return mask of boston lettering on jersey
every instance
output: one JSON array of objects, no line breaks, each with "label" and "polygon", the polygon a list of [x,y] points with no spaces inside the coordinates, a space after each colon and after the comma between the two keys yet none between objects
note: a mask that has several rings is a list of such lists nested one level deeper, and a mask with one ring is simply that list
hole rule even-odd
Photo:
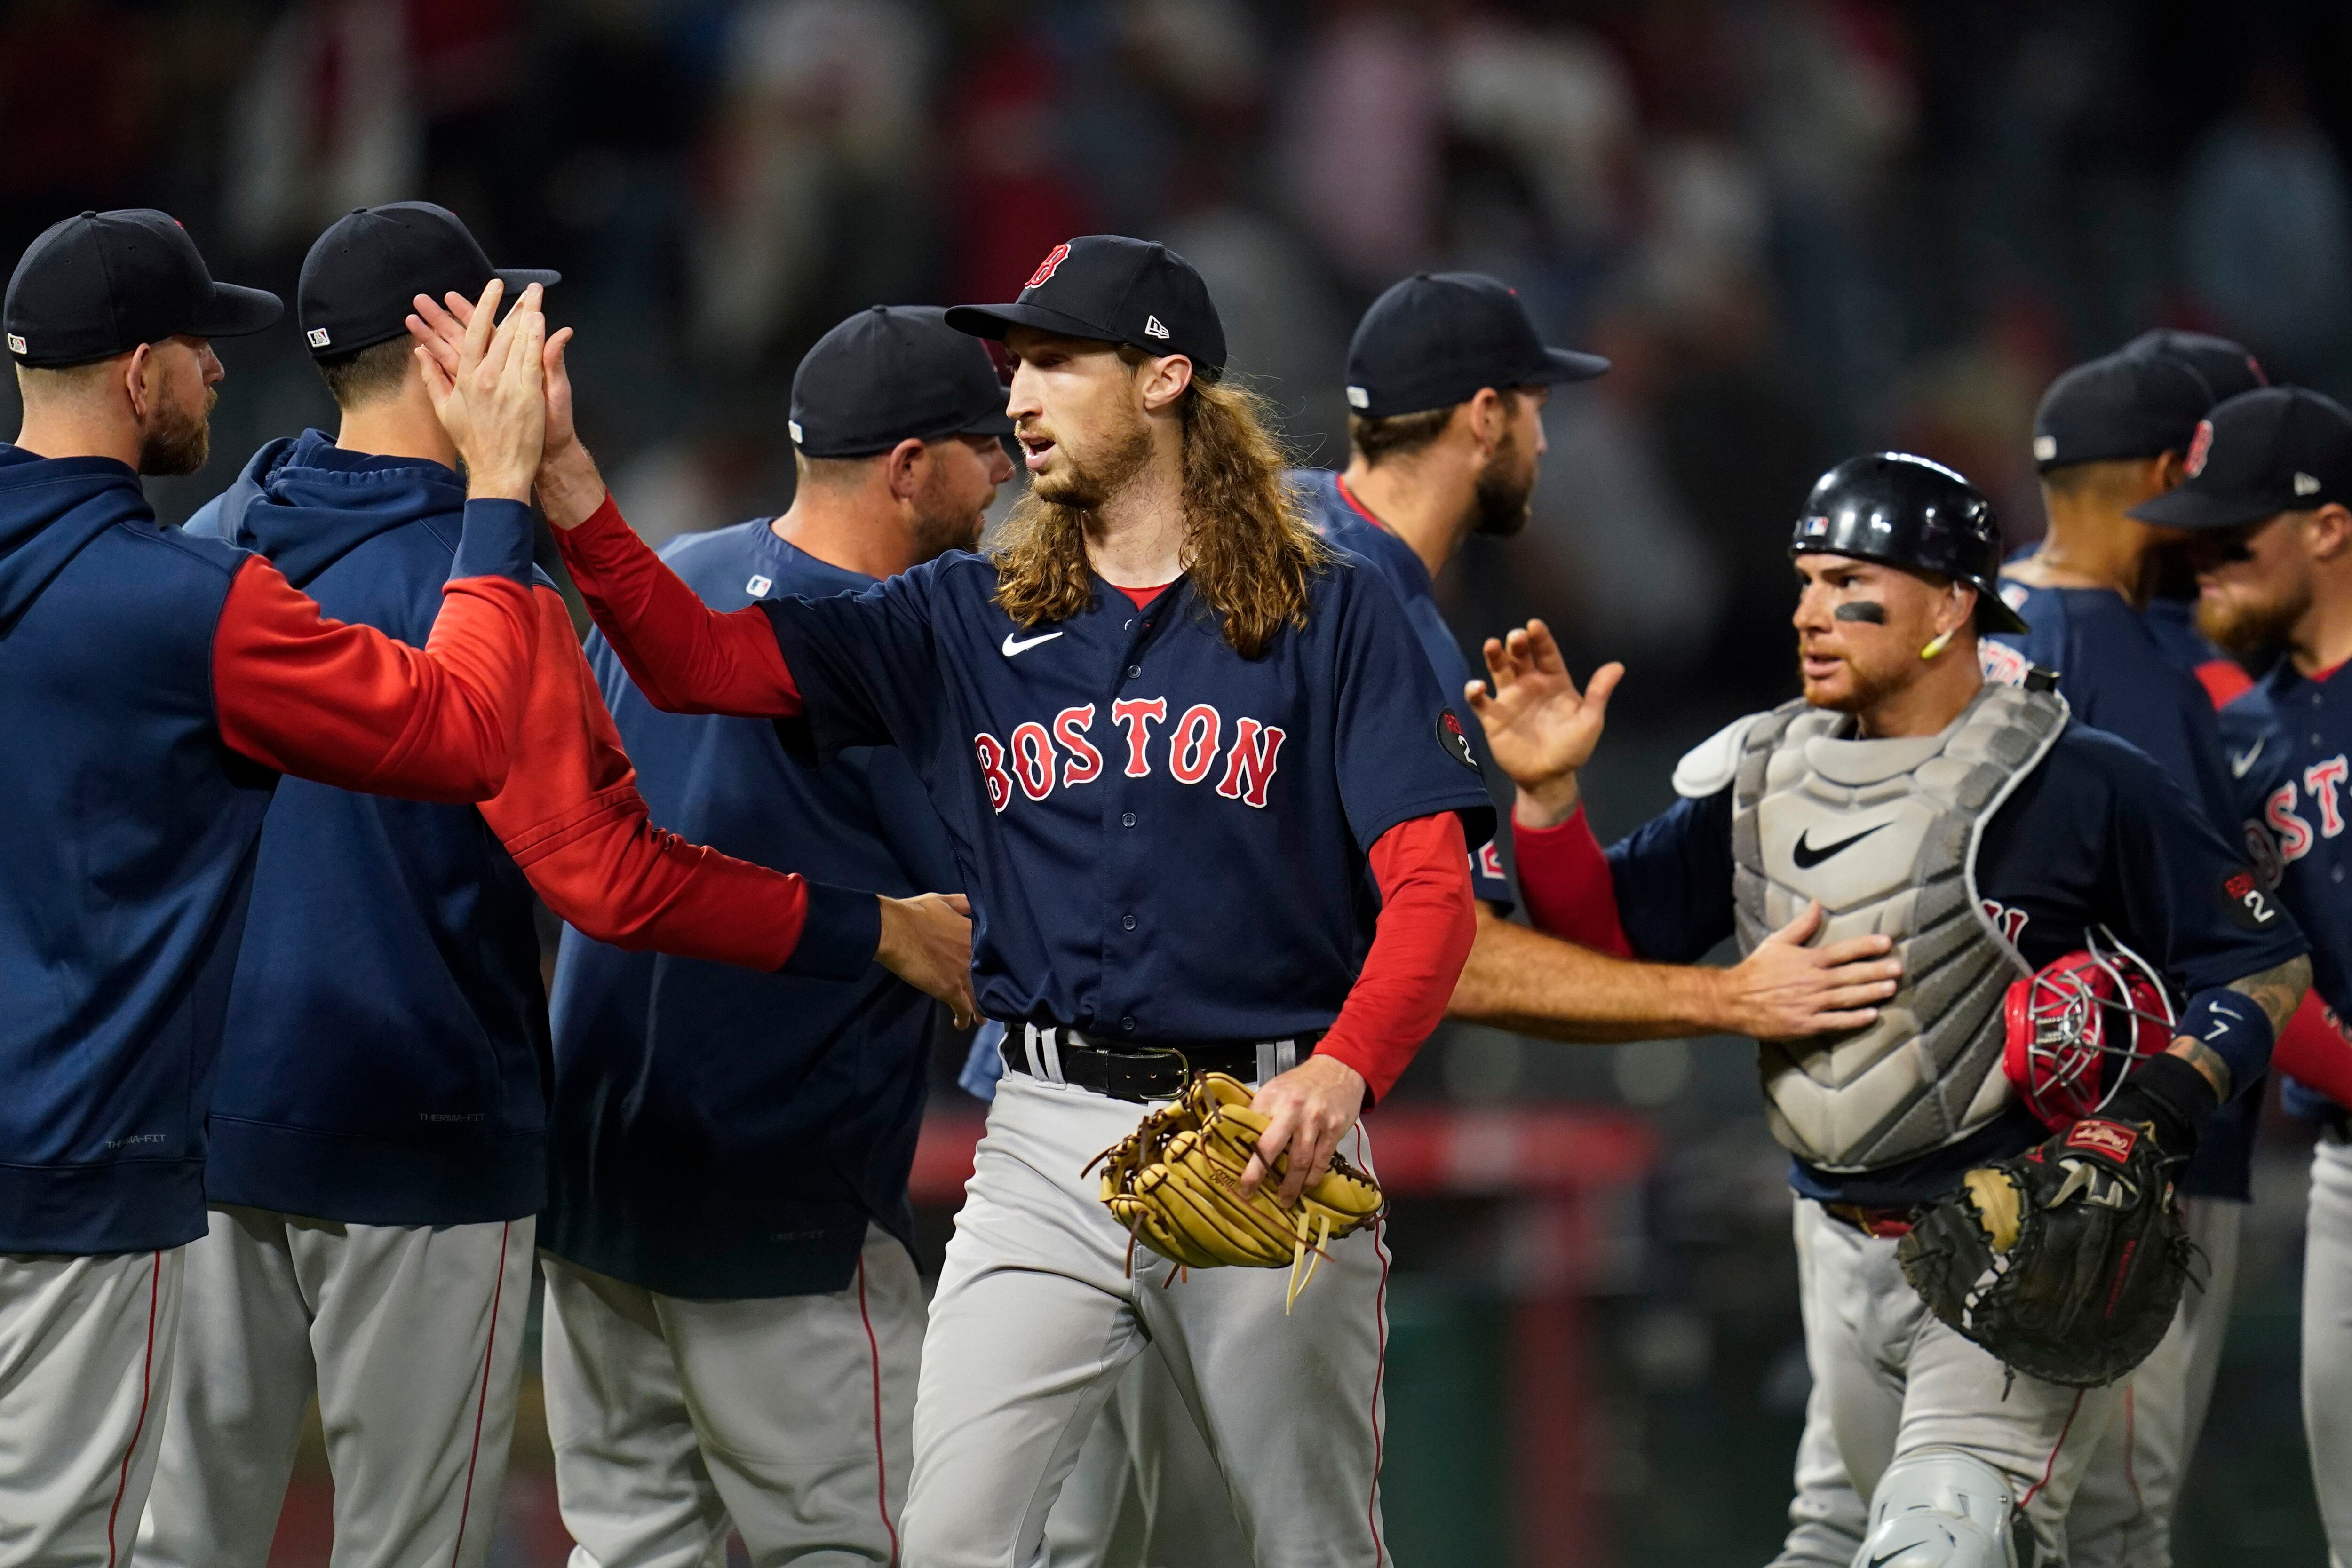
[{"label": "boston lettering on jersey", "polygon": [[853,596],[763,601],[806,712],[781,727],[821,759],[847,747],[896,744],[917,769],[948,825],[977,908],[974,977],[982,1011],[997,1019],[1059,1022],[1127,1040],[1252,1040],[1307,1033],[1330,1025],[1370,948],[1380,899],[1365,857],[1390,827],[1423,816],[1459,812],[1473,844],[1490,837],[1495,817],[1484,785],[1440,739],[1445,703],[1393,592],[1354,558],[1342,558],[1313,579],[1307,625],[1285,629],[1257,659],[1241,658],[1184,580],[1143,608],[1098,580],[1088,609],[1054,624],[1018,627],[995,601],[996,570],[984,559],[956,552]]}]

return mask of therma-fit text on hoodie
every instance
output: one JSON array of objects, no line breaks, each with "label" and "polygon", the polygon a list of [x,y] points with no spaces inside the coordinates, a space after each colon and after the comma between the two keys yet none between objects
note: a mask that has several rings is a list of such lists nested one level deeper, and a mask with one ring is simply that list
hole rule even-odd
[{"label": "therma-fit text on hoodie", "polygon": [[[732,617],[714,617],[635,539],[611,503],[560,542],[613,647],[654,700],[673,708],[801,715],[800,737],[821,760],[848,747],[897,744],[919,773],[955,839],[976,908],[975,982],[982,1011],[997,1019],[1071,1025],[1110,1041],[1270,1040],[1330,1026],[1370,951],[1381,899],[1366,855],[1385,831],[1417,819],[1458,814],[1473,844],[1492,833],[1493,810],[1474,759],[1391,591],[1361,566],[1339,559],[1313,578],[1306,626],[1286,627],[1256,659],[1241,658],[1183,579],[1144,608],[1097,578],[1089,607],[1067,620],[1022,628],[995,602],[997,570],[986,559],[956,551],[853,596],[772,601]],[[1379,1093],[1395,1074],[1384,1063],[1351,1061]],[[650,663],[631,631],[665,645]]]}]

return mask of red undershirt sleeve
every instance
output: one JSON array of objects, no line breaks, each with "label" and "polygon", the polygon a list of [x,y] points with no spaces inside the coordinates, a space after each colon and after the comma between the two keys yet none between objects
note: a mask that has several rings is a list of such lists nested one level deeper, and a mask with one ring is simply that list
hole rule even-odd
[{"label": "red undershirt sleeve", "polygon": [[478,808],[551,911],[591,938],[620,947],[846,980],[858,978],[871,963],[879,936],[879,905],[871,894],[815,883],[694,845],[653,824],[634,772],[559,594],[543,587],[535,591],[540,645],[521,745],[505,789]]},{"label": "red undershirt sleeve", "polygon": [[2271,1067],[2323,1094],[2338,1105],[2352,1105],[2352,1044],[2315,990],[2310,990],[2278,1036],[2271,1058]]},{"label": "red undershirt sleeve", "polygon": [[220,734],[227,747],[275,770],[355,790],[455,804],[487,800],[504,785],[531,676],[534,635],[529,587],[503,574],[451,580],[427,643],[421,651],[366,627],[329,620],[267,560],[255,556],[237,570],[215,630],[213,651],[215,705]]},{"label": "red undershirt sleeve", "polygon": [[766,612],[755,604],[727,614],[713,611],[629,528],[609,493],[596,512],[574,528],[554,530],[562,556],[598,626],[632,678],[654,706],[666,711],[782,718],[801,713],[801,699]]},{"label": "red undershirt sleeve", "polygon": [[1386,1094],[1443,1018],[1475,939],[1475,926],[1465,838],[1459,817],[1449,811],[1400,822],[1376,841],[1368,857],[1383,901],[1370,951],[1339,1014],[1316,1050],[1360,1073],[1374,1102]]},{"label": "red undershirt sleeve", "polygon": [[1512,821],[1521,894],[1534,928],[1604,954],[1631,959],[1635,955],[1622,927],[1610,866],[1580,804],[1568,820],[1551,828],[1538,830]]}]

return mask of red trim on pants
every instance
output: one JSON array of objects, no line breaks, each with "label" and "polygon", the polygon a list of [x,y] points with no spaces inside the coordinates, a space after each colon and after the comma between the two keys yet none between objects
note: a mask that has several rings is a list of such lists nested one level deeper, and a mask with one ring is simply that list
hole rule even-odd
[{"label": "red trim on pants", "polygon": [[[1378,1510],[1379,1479],[1382,1455],[1382,1437],[1381,1418],[1381,1391],[1384,1376],[1386,1332],[1385,1291],[1391,1260],[1381,1242],[1385,1217],[1375,1221],[1373,1243],[1382,1269],[1375,1302],[1377,1342],[1376,1368],[1370,1409],[1374,1442],[1374,1465],[1368,1495],[1367,1521],[1375,1544],[1375,1568],[1385,1563],[1385,1546],[1381,1535]],[[1361,1127],[1356,1128],[1356,1155],[1360,1165],[1363,1163]]]},{"label": "red trim on pants", "polygon": [[867,1307],[865,1262],[861,1252],[857,1266],[857,1288],[861,1320],[868,1339],[872,1374],[875,1441],[877,1470],[877,1508],[891,1544],[890,1563],[895,1565],[899,1560],[898,1536],[889,1513],[887,1500],[887,1460],[884,1437],[882,1381],[877,1341]]},{"label": "red trim on pants", "polygon": [[511,1228],[510,1219],[502,1226],[501,1243],[495,1276],[489,1322],[478,1399],[477,1417],[472,1439],[457,1529],[451,1557],[452,1568],[456,1568],[465,1534],[477,1466],[491,1375],[506,1261]]},{"label": "red trim on pants", "polygon": [[128,1476],[143,1428],[152,1396],[152,1365],[159,1309],[161,1250],[152,1253],[150,1315],[145,1350],[142,1361],[142,1398],[139,1415],[121,1468],[117,1494],[110,1510],[107,1531],[108,1545],[107,1568],[113,1568],[117,1559],[116,1532],[118,1514],[127,1489]]},{"label": "red trim on pants", "polygon": [[2054,1469],[2055,1461],[2070,1431],[2083,1399],[2083,1393],[2078,1391],[2064,1424],[2050,1453],[2042,1477],[2024,1493],[2018,1505],[2021,1512],[2048,1483]]}]

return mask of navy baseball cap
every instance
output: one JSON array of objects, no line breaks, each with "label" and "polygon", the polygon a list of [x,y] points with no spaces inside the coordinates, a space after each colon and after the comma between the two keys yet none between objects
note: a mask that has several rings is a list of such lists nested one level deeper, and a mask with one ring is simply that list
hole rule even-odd
[{"label": "navy baseball cap", "polygon": [[2187,366],[2205,382],[2210,402],[2218,403],[2245,392],[2270,385],[2269,378],[2255,356],[2242,344],[2220,336],[2169,329],[2158,329],[2143,333],[2127,342],[2118,352],[2126,355],[2163,358]]},{"label": "navy baseball cap", "polygon": [[494,276],[507,281],[509,301],[532,282],[549,287],[562,280],[556,270],[494,269],[480,245],[454,213],[429,202],[404,202],[354,210],[326,229],[307,253],[298,282],[298,319],[314,358],[334,358],[405,335],[405,320],[419,293],[439,302],[451,291],[475,300]]},{"label": "navy baseball cap", "polygon": [[2187,363],[2168,356],[2120,351],[2072,368],[2050,385],[2036,412],[2032,446],[2038,471],[2045,472],[2083,463],[2151,458],[2168,453],[2187,453],[2200,422],[2215,402],[2203,377]]},{"label": "navy baseball cap", "polygon": [[839,323],[817,340],[797,368],[793,385],[789,430],[795,446],[809,458],[860,457],[887,451],[901,441],[968,434],[999,436],[1012,433],[1005,390],[988,351],[971,336],[947,326],[945,311],[937,307],[890,307],[878,304]]},{"label": "navy baseball cap", "polygon": [[2352,413],[2333,400],[2305,388],[2281,386],[2242,393],[2215,407],[2197,431],[2187,456],[2187,476],[2179,487],[2131,508],[2128,515],[2150,524],[2185,529],[2225,528],[2262,521],[2284,511],[2314,509],[2331,503],[2352,506]]},{"label": "navy baseball cap", "polygon": [[1465,273],[1420,273],[1393,286],[1373,302],[1356,329],[1349,350],[1346,394],[1351,412],[1378,419],[1448,406],[1466,401],[1485,387],[1505,388],[1584,381],[1607,372],[1611,363],[1600,356],[1546,347],[1516,292],[1490,275]]},{"label": "navy baseball cap", "polygon": [[25,251],[9,281],[0,314],[9,351],[19,364],[37,368],[61,368],[95,361],[175,336],[229,337],[261,331],[283,315],[282,300],[268,291],[215,282],[189,235],[170,214],[148,208],[81,213],[49,226]]},{"label": "navy baseball cap", "polygon": [[1185,355],[1204,380],[1218,381],[1226,366],[1227,348],[1223,324],[1202,277],[1189,262],[1162,245],[1118,235],[1081,235],[1051,249],[1013,304],[957,306],[945,312],[948,326],[976,337],[1002,340],[1009,327],[1019,325],[1058,335],[1130,345],[1154,356]]}]

